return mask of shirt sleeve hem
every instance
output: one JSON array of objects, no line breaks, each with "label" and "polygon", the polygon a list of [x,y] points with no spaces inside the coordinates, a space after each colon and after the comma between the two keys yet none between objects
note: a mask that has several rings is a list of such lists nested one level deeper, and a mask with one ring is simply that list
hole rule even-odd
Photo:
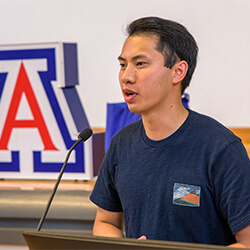
[{"label": "shirt sleeve hem", "polygon": [[101,199],[97,198],[93,198],[91,195],[90,198],[91,202],[92,202],[99,207],[105,210],[112,212],[123,212],[123,210],[121,208],[114,204],[107,204],[106,200],[105,202]]},{"label": "shirt sleeve hem", "polygon": [[235,234],[243,229],[249,225],[250,225],[250,215],[249,215],[244,218],[240,220],[242,221],[238,222],[234,222],[231,227],[231,229],[234,236]]}]

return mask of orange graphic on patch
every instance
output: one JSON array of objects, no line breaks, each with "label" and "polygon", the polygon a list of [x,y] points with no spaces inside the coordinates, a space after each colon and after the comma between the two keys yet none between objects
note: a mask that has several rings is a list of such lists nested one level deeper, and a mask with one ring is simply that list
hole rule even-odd
[{"label": "orange graphic on patch", "polygon": [[199,196],[195,193],[196,192],[192,190],[190,193],[181,198],[181,200],[187,201],[188,202],[193,203],[198,205],[199,203]]}]

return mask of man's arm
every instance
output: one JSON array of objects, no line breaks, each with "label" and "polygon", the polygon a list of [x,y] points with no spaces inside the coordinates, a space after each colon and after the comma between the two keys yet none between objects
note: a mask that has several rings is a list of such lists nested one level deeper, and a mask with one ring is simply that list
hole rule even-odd
[{"label": "man's arm", "polygon": [[98,207],[96,216],[93,229],[93,235],[97,236],[114,237],[124,237],[123,232],[123,224],[124,226],[123,217],[123,213],[121,212],[111,212]]},{"label": "man's arm", "polygon": [[235,234],[235,236],[237,243],[230,245],[229,247],[246,248],[250,248],[250,225],[249,225],[243,229]]}]

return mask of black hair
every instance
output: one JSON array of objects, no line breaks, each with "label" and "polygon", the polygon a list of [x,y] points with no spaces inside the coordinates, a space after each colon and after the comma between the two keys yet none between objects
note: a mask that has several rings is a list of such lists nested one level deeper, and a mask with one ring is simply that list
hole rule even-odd
[{"label": "black hair", "polygon": [[188,70],[186,75],[182,81],[182,88],[181,90],[183,94],[185,90],[189,85],[196,66],[197,61],[198,47],[195,40],[185,27],[177,22],[157,17],[146,17],[135,20],[131,23],[127,28],[128,37],[136,35],[148,35],[146,36],[154,35],[159,38],[158,45],[156,49],[161,53],[162,53],[165,59],[165,67],[170,68],[177,62],[178,58],[187,62],[188,66]]}]

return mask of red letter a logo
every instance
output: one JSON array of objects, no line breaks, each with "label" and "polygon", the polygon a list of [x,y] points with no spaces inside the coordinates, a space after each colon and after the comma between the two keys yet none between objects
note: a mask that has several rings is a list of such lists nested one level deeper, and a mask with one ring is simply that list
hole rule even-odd
[{"label": "red letter a logo", "polygon": [[[37,128],[40,134],[42,141],[44,145],[44,150],[57,150],[52,141],[40,109],[28,77],[22,62],[21,65],[16,84],[10,104],[9,108],[3,129],[2,134],[0,141],[0,150],[7,150],[8,143],[10,138],[11,134],[13,128]],[[27,100],[34,119],[30,120],[17,120],[16,117],[19,105],[21,100],[22,94],[25,94]]]}]

